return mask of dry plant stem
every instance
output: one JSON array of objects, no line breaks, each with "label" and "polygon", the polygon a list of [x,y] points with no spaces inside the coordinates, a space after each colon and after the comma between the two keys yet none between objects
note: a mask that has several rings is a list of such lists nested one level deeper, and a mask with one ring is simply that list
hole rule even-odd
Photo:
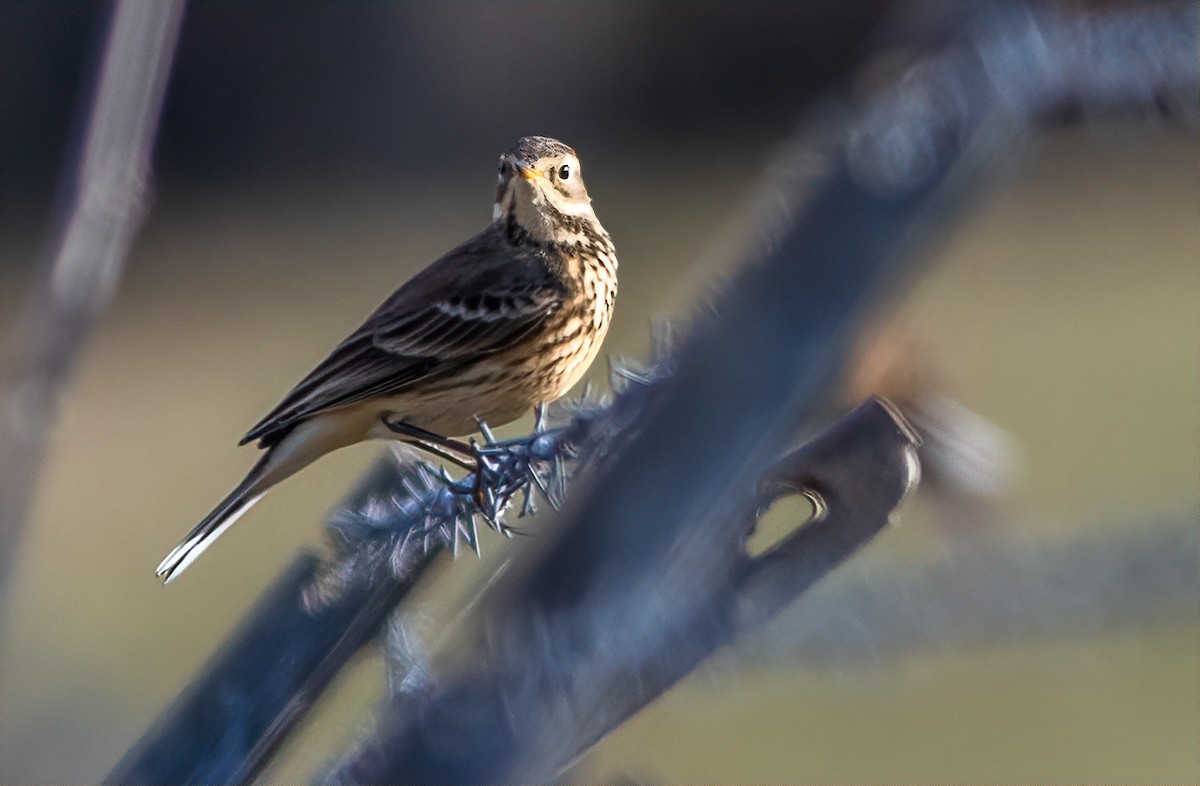
[{"label": "dry plant stem", "polygon": [[120,1],[114,7],[89,112],[70,177],[64,177],[65,191],[59,201],[66,207],[55,229],[48,255],[29,290],[0,368],[0,608],[48,440],[56,419],[58,405],[92,325],[111,299],[132,242],[146,212],[151,153],[163,98],[183,16],[183,0],[152,2]]},{"label": "dry plant stem", "polygon": [[[305,592],[320,570],[318,557],[307,553],[299,556],[263,597],[222,648],[211,657],[202,672],[153,724],[149,732],[126,754],[103,781],[109,784],[243,783],[255,779],[296,722],[306,713],[328,684],[364,644],[373,640],[389,614],[411,586],[411,582],[394,581],[383,587],[356,587],[333,604],[314,613],[304,605]],[[282,653],[278,647],[279,633],[303,631],[304,635],[288,637],[289,649]]]},{"label": "dry plant stem", "polygon": [[[872,399],[773,466],[761,484],[763,506],[785,493],[818,493],[824,501],[826,513],[757,559],[747,556],[741,544],[753,521],[726,521],[726,542],[720,551],[721,571],[689,590],[681,619],[663,619],[659,599],[628,594],[566,602],[538,582],[536,572],[489,604],[488,616],[499,615],[482,644],[465,646],[471,666],[445,688],[431,692],[401,692],[385,710],[376,737],[322,782],[501,782],[523,777],[531,765],[562,767],[638,709],[671,686],[716,649],[752,631],[879,532],[916,478],[915,442],[911,431],[882,403]],[[577,542],[568,537],[546,554],[544,564],[587,564]],[[602,636],[585,636],[601,620],[616,622]],[[671,581],[664,592],[684,592],[685,588]]]},{"label": "dry plant stem", "polygon": [[[372,580],[346,586],[330,601],[313,595],[324,569],[312,553],[301,554],[270,588],[193,681],[156,720],[103,781],[112,784],[236,783],[254,780],[279,745],[328,684],[367,642],[373,641],[390,614],[440,552],[441,546],[424,551],[408,550],[404,566],[391,565],[391,552],[382,550],[373,555]],[[380,460],[341,508],[359,509],[378,504],[403,482],[404,465],[390,454]]]}]

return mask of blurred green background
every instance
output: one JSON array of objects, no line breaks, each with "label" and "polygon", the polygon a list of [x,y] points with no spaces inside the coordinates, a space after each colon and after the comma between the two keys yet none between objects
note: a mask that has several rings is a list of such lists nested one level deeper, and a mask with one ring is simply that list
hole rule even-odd
[{"label": "blurred green background", "polygon": [[[802,98],[829,78],[835,59],[856,50],[882,4],[632,5],[601,3],[563,9],[544,4],[293,6],[208,3],[190,9],[164,120],[156,201],[115,301],[89,344],[53,439],[0,638],[0,782],[96,782],[172,697],[300,546],[321,543],[320,519],[380,448],[362,445],[327,458],[273,493],[180,581],[164,592],[152,574],[159,558],[237,481],[253,459],[236,439],[397,284],[490,219],[494,158],[521,133],[557,135],[579,150],[597,210],[621,252],[621,289],[608,354],[645,356],[652,316],[684,316],[720,271],[694,264],[800,114]],[[1006,430],[1017,444],[1014,478],[1002,505],[1024,535],[1052,540],[1083,526],[1128,527],[1159,511],[1194,510],[1200,440],[1195,139],[1183,131],[1131,123],[1105,123],[1039,138],[1013,176],[952,237],[900,308],[953,395]],[[585,771],[665,782],[1193,782],[1200,771],[1200,651],[1194,607],[1173,618],[1103,633],[889,657],[842,670],[704,668],[602,743]],[[100,6],[5,5],[0,27],[21,32],[0,53],[5,133],[0,310],[5,328],[42,245],[52,190]],[[300,779],[365,726],[385,676],[379,659],[364,658],[264,777],[275,782]],[[509,546],[485,536],[486,560],[446,563],[413,606],[433,640],[460,599]],[[918,503],[861,558],[883,564],[915,563],[942,548],[929,506]]]}]

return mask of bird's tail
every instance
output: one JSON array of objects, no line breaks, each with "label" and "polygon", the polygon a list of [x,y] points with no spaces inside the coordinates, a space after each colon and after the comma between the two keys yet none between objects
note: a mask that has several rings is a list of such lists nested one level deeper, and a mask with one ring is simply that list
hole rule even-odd
[{"label": "bird's tail", "polygon": [[347,418],[326,415],[301,423],[271,447],[234,491],[209,513],[159,565],[156,572],[167,585],[186,568],[274,485],[289,477],[324,454],[366,438],[367,432],[355,429],[358,423],[354,412]]},{"label": "bird's tail", "polygon": [[164,585],[169,584],[193,562],[219,537],[261,498],[271,483],[264,483],[270,453],[261,459],[243,481],[197,525],[187,535],[166,557],[156,569],[156,575],[163,579]]}]

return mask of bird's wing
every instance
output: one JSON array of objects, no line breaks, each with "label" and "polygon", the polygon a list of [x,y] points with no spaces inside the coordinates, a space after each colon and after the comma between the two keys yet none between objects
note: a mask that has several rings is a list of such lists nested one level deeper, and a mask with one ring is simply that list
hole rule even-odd
[{"label": "bird's wing", "polygon": [[240,445],[257,439],[264,448],[275,443],[300,422],[326,410],[371,398],[397,394],[421,382],[451,374],[475,361],[510,348],[537,329],[561,307],[566,293],[541,258],[531,254],[494,253],[494,244],[480,243],[478,238],[444,256],[401,287],[286,396],[283,401],[244,436]]}]

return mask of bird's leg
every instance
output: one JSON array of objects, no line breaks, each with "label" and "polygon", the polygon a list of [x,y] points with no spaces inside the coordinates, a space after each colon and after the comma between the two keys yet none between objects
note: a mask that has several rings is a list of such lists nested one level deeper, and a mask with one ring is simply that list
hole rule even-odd
[{"label": "bird's leg", "polygon": [[382,420],[389,430],[429,445],[433,445],[464,457],[473,457],[475,452],[470,444],[443,436],[403,421],[390,420],[385,415]]},{"label": "bird's leg", "polygon": [[479,466],[475,449],[470,445],[457,440],[445,437],[405,422],[391,419],[386,415],[380,418],[390,431],[409,438],[400,440],[468,471],[477,471]]},{"label": "bird's leg", "polygon": [[431,454],[439,458],[454,464],[461,468],[472,472],[476,470],[477,466],[462,459],[434,445],[428,444],[416,439],[406,439],[401,441]]},{"label": "bird's leg", "polygon": [[[489,500],[486,480],[483,476],[485,465],[477,445],[445,437],[403,421],[391,420],[386,415],[381,418],[389,430],[410,438],[402,441],[415,446],[473,473],[475,478],[473,495],[477,506],[481,511],[489,511],[489,516],[493,516],[494,501]],[[484,425],[485,433],[491,433]]]}]

